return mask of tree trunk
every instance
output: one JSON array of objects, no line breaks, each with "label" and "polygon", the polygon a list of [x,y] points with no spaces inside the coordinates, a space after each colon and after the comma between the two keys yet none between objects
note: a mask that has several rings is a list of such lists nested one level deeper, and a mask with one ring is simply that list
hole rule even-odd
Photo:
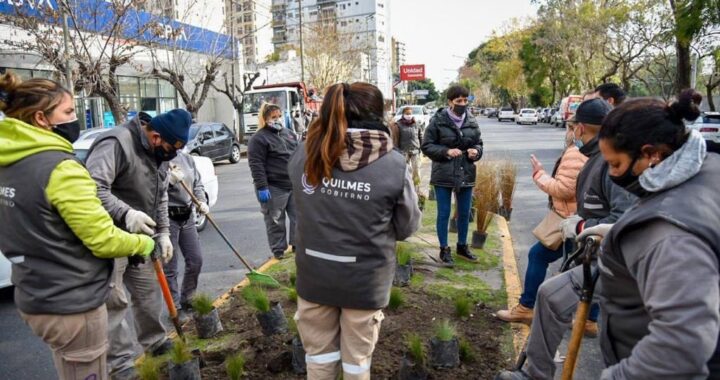
[{"label": "tree trunk", "polygon": [[127,117],[127,113],[125,109],[117,97],[104,91],[99,94],[107,103],[109,108],[112,113],[116,125],[121,125],[126,121]]},{"label": "tree trunk", "polygon": [[706,86],[706,91],[708,106],[711,112],[712,111],[716,111],[716,109],[713,98],[713,90],[715,86],[711,85],[713,84],[709,84],[707,85]]},{"label": "tree trunk", "polygon": [[690,88],[691,84],[691,77],[690,48],[689,43],[681,42],[676,35],[676,49],[677,61],[676,84],[676,90],[678,93],[685,89]]}]

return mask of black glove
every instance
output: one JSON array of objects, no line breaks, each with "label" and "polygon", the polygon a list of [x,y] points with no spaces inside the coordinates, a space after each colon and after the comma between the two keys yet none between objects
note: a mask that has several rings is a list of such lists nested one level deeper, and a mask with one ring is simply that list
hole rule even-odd
[{"label": "black glove", "polygon": [[128,262],[130,266],[137,267],[142,264],[145,264],[145,258],[141,255],[133,255],[128,257]]}]

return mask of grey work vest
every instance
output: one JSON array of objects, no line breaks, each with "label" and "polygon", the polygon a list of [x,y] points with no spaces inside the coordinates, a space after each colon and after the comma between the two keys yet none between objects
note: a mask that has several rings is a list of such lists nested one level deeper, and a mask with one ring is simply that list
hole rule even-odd
[{"label": "grey work vest", "polygon": [[[622,252],[621,247],[623,234],[654,220],[664,220],[702,239],[712,248],[715,255],[720,255],[720,231],[716,222],[720,214],[720,201],[717,196],[716,186],[720,177],[720,156],[716,154],[708,154],[700,172],[689,180],[674,188],[643,198],[623,215],[613,227],[603,242],[601,262],[614,276],[610,277],[601,271],[601,291],[603,320],[612,325],[608,329],[602,329],[601,347],[606,358],[612,364],[630,356],[632,349],[645,335],[649,334],[648,327],[651,320],[645,307],[634,276],[627,267],[626,262],[635,262],[633,255],[640,252]],[[712,378],[716,378],[720,373],[720,350],[716,349],[715,353],[708,363]]]},{"label": "grey work vest", "polygon": [[75,159],[71,154],[58,151],[48,151],[29,156],[7,167],[0,167],[0,187],[5,189],[0,197],[0,220],[4,221],[0,232],[0,249],[6,257],[12,261],[12,281],[15,286],[15,302],[21,311],[28,314],[76,314],[97,308],[104,303],[108,295],[113,261],[95,257],[72,231],[47,199],[46,189],[51,173],[61,161]]},{"label": "grey work vest", "polygon": [[168,176],[169,163],[163,160],[159,165],[155,158],[142,146],[140,133],[143,133],[137,117],[126,123],[102,134],[92,145],[87,156],[91,156],[95,147],[102,141],[113,139],[119,143],[122,151],[121,157],[115,157],[120,167],[112,184],[111,193],[116,197],[127,204],[133,209],[144,212],[154,220],[158,222],[158,207],[163,193],[167,191],[169,181]]},{"label": "grey work vest", "polygon": [[397,151],[391,151],[363,168],[350,172],[334,169],[332,179],[324,178],[321,184],[314,186],[308,185],[304,171],[306,157],[304,145],[300,145],[291,158],[288,166],[292,184],[297,216],[297,293],[304,299],[318,304],[357,309],[381,309],[387,305],[396,262],[395,253],[396,239],[392,223],[394,208],[403,191],[406,168],[404,157]]},{"label": "grey work vest", "polygon": [[407,153],[416,153],[420,151],[419,132],[419,127],[417,123],[415,123],[408,125],[404,124],[402,121],[398,121],[399,139],[399,148],[402,152]]}]

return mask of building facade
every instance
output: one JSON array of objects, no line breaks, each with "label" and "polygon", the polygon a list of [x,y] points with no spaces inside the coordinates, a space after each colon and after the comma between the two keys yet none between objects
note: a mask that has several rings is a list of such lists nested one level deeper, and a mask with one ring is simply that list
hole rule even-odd
[{"label": "building facade", "polygon": [[274,51],[272,40],[273,39],[272,18],[272,0],[226,0],[227,18],[228,33],[235,37],[241,45],[244,66],[249,70],[255,71],[258,65],[265,62]]}]

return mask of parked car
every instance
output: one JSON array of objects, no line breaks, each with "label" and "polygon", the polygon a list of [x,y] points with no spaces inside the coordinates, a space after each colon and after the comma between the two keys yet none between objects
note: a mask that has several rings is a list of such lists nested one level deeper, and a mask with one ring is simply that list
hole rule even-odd
[{"label": "parked car", "polygon": [[498,115],[498,110],[495,108],[487,108],[486,111],[485,115],[489,118],[496,118]]},{"label": "parked car", "polygon": [[[219,186],[218,180],[213,163],[209,158],[195,155],[192,156],[201,178],[206,194],[208,201],[208,205],[211,209],[217,201]],[[73,146],[77,158],[85,162],[88,152],[95,139],[100,136],[100,133],[93,133],[93,135],[76,141]],[[203,214],[196,217],[196,226],[199,232],[206,228],[207,219]]]},{"label": "parked car", "polygon": [[558,127],[562,126],[564,122],[562,119],[562,115],[559,109],[555,109],[552,114],[550,120],[550,124],[554,126]]},{"label": "parked car", "polygon": [[536,110],[529,108],[525,108],[520,111],[516,119],[516,124],[526,124],[524,123],[536,125],[538,122],[538,114]]},{"label": "parked car", "polygon": [[699,131],[705,139],[720,143],[720,112],[705,112],[694,121],[687,123],[688,127]]},{"label": "parked car", "polygon": [[0,252],[0,289],[12,286],[11,279],[11,262],[2,255],[2,252]]},{"label": "parked car", "polygon": [[394,121],[398,121],[402,117],[403,109],[410,107],[412,110],[414,118],[421,128],[424,128],[427,124],[430,118],[430,112],[425,106],[419,105],[407,105],[405,106],[399,106],[394,117]]},{"label": "parked car", "polygon": [[513,121],[515,120],[515,116],[513,108],[509,107],[504,107],[499,110],[498,115],[498,122],[502,122],[504,120]]},{"label": "parked car", "polygon": [[232,163],[236,163],[240,161],[241,155],[240,145],[234,133],[228,127],[221,123],[197,123],[190,126],[189,139],[184,149],[185,152],[194,156],[202,156],[210,158],[213,162],[227,159]]}]

